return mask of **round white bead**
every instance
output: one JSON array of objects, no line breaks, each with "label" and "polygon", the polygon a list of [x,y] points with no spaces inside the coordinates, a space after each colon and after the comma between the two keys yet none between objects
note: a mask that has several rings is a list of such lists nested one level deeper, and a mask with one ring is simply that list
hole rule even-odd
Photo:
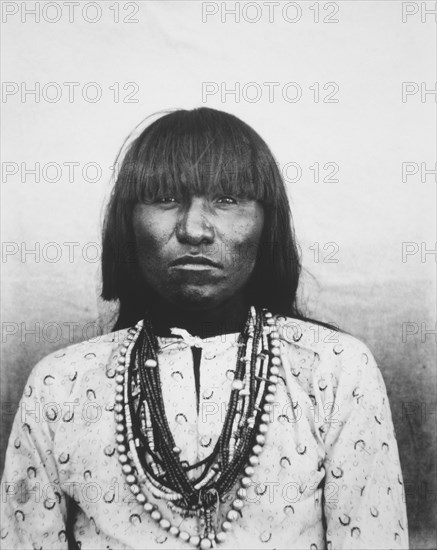
[{"label": "round white bead", "polygon": [[272,393],[268,393],[267,395],[266,393],[265,399],[266,403],[270,403],[274,402],[275,398],[275,397]]},{"label": "round white bead", "polygon": [[281,353],[280,348],[278,347],[272,347],[271,352],[272,355],[276,357],[279,357]]},{"label": "round white bead", "polygon": [[165,530],[169,530],[170,526],[171,526],[170,522],[166,519],[161,519],[159,525],[160,523],[160,527]]},{"label": "round white bead", "polygon": [[123,464],[122,469],[123,473],[127,475],[131,473],[132,471],[132,467],[128,464]]},{"label": "round white bead", "polygon": [[146,501],[146,497],[141,493],[140,493],[136,495],[136,499],[139,503],[144,504]]},{"label": "round white bead", "polygon": [[226,533],[222,531],[221,531],[216,534],[216,540],[218,543],[222,543],[225,542],[226,538]]},{"label": "round white bead", "polygon": [[130,474],[126,476],[126,481],[129,485],[133,485],[135,483],[136,479],[134,475]]},{"label": "round white bead", "polygon": [[239,513],[235,510],[229,510],[226,516],[228,520],[228,521],[232,522],[237,520],[239,516]]},{"label": "round white bead", "polygon": [[280,358],[278,357],[274,357],[271,359],[271,363],[272,365],[270,369],[271,374],[278,374],[279,372],[278,367],[281,366],[282,362]]},{"label": "round white bead", "polygon": [[247,495],[247,493],[246,489],[242,488],[239,488],[236,493],[239,498],[241,499],[245,499]]},{"label": "round white bead", "polygon": [[117,446],[117,449],[118,453],[126,453],[126,446],[122,444],[121,444]]},{"label": "round white bead", "polygon": [[212,541],[207,538],[203,538],[200,542],[200,548],[203,550],[207,550],[211,548],[212,546]]},{"label": "round white bead", "polygon": [[191,537],[190,535],[189,543],[194,546],[197,547],[199,545],[200,541],[200,537],[196,535],[192,535]]},{"label": "round white bead", "polygon": [[268,429],[268,425],[264,423],[263,423],[259,425],[259,433],[263,434],[267,433]]},{"label": "round white bead", "polygon": [[270,332],[270,338],[273,339],[277,339],[275,340],[279,339],[279,332],[275,330],[274,330]]},{"label": "round white bead", "polygon": [[186,542],[190,539],[190,536],[188,532],[184,531],[180,531],[179,534],[179,538]]},{"label": "round white bead", "polygon": [[244,488],[248,487],[252,483],[250,478],[248,477],[243,477],[240,482],[241,486]]},{"label": "round white bead", "polygon": [[242,380],[237,380],[239,379],[235,380],[234,380],[232,384],[232,388],[233,390],[237,390],[239,391],[243,389],[244,388],[244,384]]},{"label": "round white bead", "polygon": [[254,475],[254,468],[251,466],[247,466],[244,471],[246,475],[246,476],[250,477]]},{"label": "round white bead", "polygon": [[119,457],[119,462],[123,464],[125,464],[128,460],[128,458],[126,454],[121,454]]},{"label": "round white bead", "polygon": [[118,403],[122,403],[124,400],[123,395],[121,393],[117,393],[115,397],[115,401]]},{"label": "round white bead", "polygon": [[162,517],[161,513],[157,510],[153,510],[151,514],[151,518],[155,521],[160,521]]},{"label": "round white bead", "polygon": [[255,445],[252,449],[252,451],[254,455],[258,455],[262,453],[263,449],[261,445]]},{"label": "round white bead", "polygon": [[251,466],[255,466],[259,464],[259,460],[257,456],[253,456],[249,457],[249,462]]},{"label": "round white bead", "polygon": [[175,526],[171,525],[173,526],[170,526],[169,533],[173,536],[177,537],[179,533],[179,528]]},{"label": "round white bead", "polygon": [[124,443],[125,439],[124,435],[122,434],[117,434],[116,439],[117,443]]},{"label": "round white bead", "polygon": [[231,522],[227,521],[224,521],[222,525],[222,528],[224,532],[230,531],[232,529],[232,525]]},{"label": "round white bead", "polygon": [[264,445],[265,443],[265,436],[261,434],[259,434],[256,436],[256,440],[259,445]]},{"label": "round white bead", "polygon": [[232,507],[236,510],[241,510],[244,506],[244,502],[240,499],[235,499],[232,504]]},{"label": "round white bead", "polygon": [[133,484],[130,488],[132,493],[135,495],[137,495],[140,491],[140,490],[138,486],[139,485]]},{"label": "round white bead", "polygon": [[275,394],[277,390],[276,384],[270,384],[267,389],[267,391],[271,394]]},{"label": "round white bead", "polygon": [[145,512],[150,514],[154,509],[154,507],[150,502],[146,502],[144,505],[144,508]]},{"label": "round white bead", "polygon": [[278,382],[278,377],[275,375],[270,375],[269,378],[269,382],[273,384],[277,384]]}]

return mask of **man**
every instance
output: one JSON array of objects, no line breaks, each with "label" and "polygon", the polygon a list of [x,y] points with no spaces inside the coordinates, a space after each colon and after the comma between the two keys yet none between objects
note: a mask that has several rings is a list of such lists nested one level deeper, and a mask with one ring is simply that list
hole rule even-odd
[{"label": "man", "polygon": [[[2,535],[9,547],[76,548],[210,548],[217,544],[229,548],[405,548],[408,544],[402,477],[387,397],[382,377],[369,350],[355,338],[305,319],[295,305],[300,267],[285,188],[271,152],[254,130],[232,115],[206,108],[169,113],[148,126],[126,151],[107,211],[103,237],[103,298],[120,302],[115,332],[97,342],[84,342],[52,354],[33,369],[20,406],[26,417],[17,416],[11,437],[4,480],[8,483]],[[41,417],[29,412],[44,403]]]}]

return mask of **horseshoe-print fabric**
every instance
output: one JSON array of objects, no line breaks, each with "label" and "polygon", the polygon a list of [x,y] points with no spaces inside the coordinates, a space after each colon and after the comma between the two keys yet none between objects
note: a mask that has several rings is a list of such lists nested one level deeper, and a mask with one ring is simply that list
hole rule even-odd
[{"label": "horseshoe-print fabric", "polygon": [[[372,355],[365,345],[351,336],[305,322],[279,316],[278,320],[283,364],[265,447],[249,488],[245,505],[222,547],[245,549],[396,549],[409,547],[403,482],[394,430],[384,382]],[[120,549],[189,548],[188,544],[163,531],[132,497],[123,476],[116,452],[114,411],[115,369],[119,347],[127,332],[120,331],[100,338],[74,345],[51,354],[37,364],[27,382],[10,437],[2,486],[1,546],[5,549]],[[159,357],[166,413],[183,461],[190,463],[203,459],[213,449],[225,417],[237,355],[237,334],[227,334],[203,340],[200,373],[199,412],[197,407],[191,348],[182,338],[159,338],[161,350]],[[192,534],[200,532],[196,518],[182,518],[168,509],[163,502],[149,498],[171,522]],[[222,522],[235,496],[235,490],[222,499],[216,521]]]}]

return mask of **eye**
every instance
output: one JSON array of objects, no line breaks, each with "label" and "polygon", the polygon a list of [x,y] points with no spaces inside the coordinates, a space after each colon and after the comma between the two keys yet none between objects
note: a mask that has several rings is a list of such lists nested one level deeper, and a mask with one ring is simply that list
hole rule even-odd
[{"label": "eye", "polygon": [[178,202],[175,196],[163,196],[161,197],[157,197],[155,201],[156,203],[166,205],[170,205]]},{"label": "eye", "polygon": [[224,204],[228,205],[237,204],[238,202],[236,198],[235,197],[224,195],[226,196],[223,196],[217,197],[216,202],[218,202],[220,204]]}]

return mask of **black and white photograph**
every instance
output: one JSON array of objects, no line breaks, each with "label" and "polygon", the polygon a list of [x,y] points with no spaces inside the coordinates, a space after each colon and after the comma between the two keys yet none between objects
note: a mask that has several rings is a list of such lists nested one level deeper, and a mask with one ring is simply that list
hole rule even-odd
[{"label": "black and white photograph", "polygon": [[119,0],[1,0],[1,454],[0,549],[5,550],[227,550],[424,550],[437,548],[436,186],[437,182],[437,2],[388,0],[287,1]]}]

